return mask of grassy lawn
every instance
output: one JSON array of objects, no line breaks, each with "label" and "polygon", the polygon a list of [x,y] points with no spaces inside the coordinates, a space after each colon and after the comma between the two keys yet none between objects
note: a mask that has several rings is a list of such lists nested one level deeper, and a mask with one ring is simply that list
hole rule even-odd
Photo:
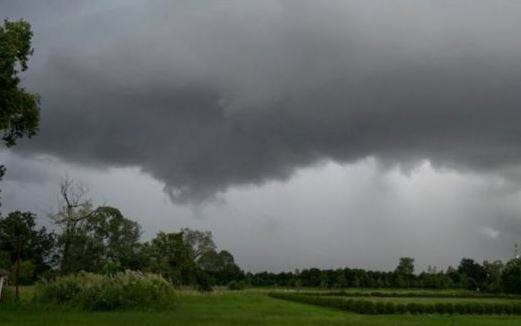
[{"label": "grassy lawn", "polygon": [[0,325],[123,325],[127,326],[138,325],[328,325],[332,324],[341,325],[521,325],[521,316],[461,316],[427,315],[420,316],[406,315],[392,315],[368,316],[270,298],[264,292],[250,291],[239,292],[220,291],[208,294],[201,294],[189,291],[179,291],[179,304],[172,311],[158,312],[144,312],[136,311],[114,312],[86,312],[55,308],[49,309],[37,308],[33,306],[17,307],[6,305],[0,306]]}]

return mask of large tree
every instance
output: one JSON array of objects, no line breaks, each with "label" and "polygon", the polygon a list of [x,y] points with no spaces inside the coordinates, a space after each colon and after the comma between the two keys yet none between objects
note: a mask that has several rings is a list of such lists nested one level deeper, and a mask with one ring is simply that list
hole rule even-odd
[{"label": "large tree", "polygon": [[60,192],[62,199],[62,206],[52,218],[62,231],[58,238],[58,243],[61,255],[61,272],[64,274],[77,272],[82,270],[98,272],[104,270],[108,272],[126,269],[137,269],[140,265],[138,256],[140,231],[139,224],[124,217],[122,213],[117,208],[105,206],[95,208],[87,196],[88,192],[86,187],[66,177],[60,186]]},{"label": "large tree", "polygon": [[170,233],[160,232],[149,244],[144,245],[144,250],[149,258],[149,269],[153,272],[160,274],[175,284],[179,285],[184,284],[191,284],[196,282],[197,265],[192,258],[192,249],[184,239],[184,232]]},{"label": "large tree", "polygon": [[508,293],[521,294],[521,259],[516,258],[511,260],[506,264],[502,273],[501,278],[503,285],[503,290]]},{"label": "large tree", "polygon": [[18,287],[20,283],[20,274],[22,266],[29,267],[24,269],[29,271],[25,277],[32,279],[46,270],[50,268],[49,263],[49,259],[54,247],[55,236],[51,233],[48,233],[45,227],[37,228],[35,221],[35,215],[30,212],[24,212],[16,211],[11,213],[6,217],[0,219],[0,251],[7,253],[8,263],[10,263],[15,278],[16,290],[16,294],[18,297]]},{"label": "large tree", "polygon": [[414,259],[409,257],[401,257],[397,266],[394,272],[401,275],[405,275],[409,276],[413,274],[414,272]]},{"label": "large tree", "polygon": [[215,252],[216,246],[213,240],[212,232],[206,231],[192,230],[188,228],[183,228],[181,231],[183,235],[183,239],[185,243],[189,246],[190,250],[190,255],[193,261],[199,264],[199,260],[204,256],[211,252]]},{"label": "large tree", "polygon": [[203,254],[198,260],[198,267],[211,276],[213,282],[219,285],[225,285],[234,280],[239,280],[244,278],[244,273],[237,265],[232,254],[225,250],[218,252],[215,250],[210,250]]},{"label": "large tree", "polygon": [[58,238],[58,245],[60,250],[61,258],[60,270],[64,274],[81,270],[83,265],[87,264],[90,258],[85,255],[84,247],[92,244],[86,238],[85,230],[88,218],[92,216],[94,209],[92,203],[88,197],[88,189],[80,183],[78,183],[67,177],[60,185],[60,193],[62,201],[61,205],[57,213],[51,216],[51,218],[57,226],[61,228],[61,233]]},{"label": "large tree", "polygon": [[486,280],[487,274],[486,270],[480,264],[476,262],[472,259],[467,258],[463,258],[460,262],[458,268],[458,272],[462,277],[462,285],[466,288],[473,290],[479,289],[483,287],[484,281]]},{"label": "large tree", "polygon": [[138,255],[140,232],[140,227],[138,223],[125,218],[118,208],[103,206],[95,209],[92,214],[87,220],[85,231],[87,237],[93,244],[94,250],[97,255],[96,260],[92,262],[94,269],[97,265],[101,269],[110,265],[118,267],[120,270],[129,269],[135,269],[138,265]]},{"label": "large tree", "polygon": [[402,287],[411,287],[414,276],[414,259],[409,257],[401,257],[397,266],[394,272],[394,278],[393,282],[395,286]]},{"label": "large tree", "polygon": [[[32,33],[30,25],[24,21],[11,22],[6,20],[0,28],[0,132],[1,138],[4,144],[9,147],[15,145],[17,139],[25,136],[30,137],[37,133],[39,121],[39,98],[37,94],[31,93],[26,90],[21,86],[19,74],[28,69],[28,61],[33,52],[31,45]],[[5,167],[0,164],[0,179],[5,171]]]}]

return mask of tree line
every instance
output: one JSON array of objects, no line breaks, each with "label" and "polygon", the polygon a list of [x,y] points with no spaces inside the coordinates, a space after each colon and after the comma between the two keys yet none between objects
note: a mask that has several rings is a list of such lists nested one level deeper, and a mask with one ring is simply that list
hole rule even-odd
[{"label": "tree line", "polygon": [[225,250],[218,250],[214,242],[212,232],[193,230],[185,228],[177,232],[159,232],[151,241],[140,242],[141,227],[138,223],[125,217],[118,208],[107,206],[95,207],[87,197],[87,189],[67,178],[60,186],[61,204],[57,212],[50,217],[55,226],[55,232],[36,225],[36,215],[30,212],[15,211],[0,219],[0,268],[11,272],[9,279],[16,284],[30,284],[41,278],[51,279],[59,275],[75,274],[82,271],[106,274],[113,274],[127,269],[160,274],[176,285],[195,285],[204,290],[210,289],[211,285],[225,285],[234,280],[243,279],[244,274],[235,262],[232,254]]},{"label": "tree line", "polygon": [[485,261],[481,264],[469,258],[463,258],[457,267],[450,267],[443,271],[439,271],[434,267],[430,267],[425,271],[418,274],[414,274],[414,259],[407,257],[401,257],[395,271],[373,271],[355,268],[325,269],[311,268],[293,272],[272,273],[268,272],[256,273],[247,273],[245,277],[248,283],[254,286],[308,287],[339,288],[361,287],[368,288],[413,288],[436,289],[466,289],[494,293],[504,292],[521,294],[521,260],[517,258],[512,259],[505,264],[499,260],[491,262]]},{"label": "tree line", "polygon": [[521,293],[521,260],[515,257],[505,264],[501,261],[485,261],[481,264],[469,258],[463,258],[456,268],[452,267],[440,271],[433,267],[419,273],[414,273],[414,258],[402,257],[393,271],[373,271],[356,268],[322,269],[312,268],[287,272],[274,273],[270,272],[246,273],[238,267],[231,252],[217,249],[211,232],[184,228],[177,232],[159,232],[151,241],[140,242],[141,225],[125,217],[118,208],[107,206],[95,206],[86,197],[87,189],[67,178],[60,186],[61,205],[56,213],[50,216],[56,227],[54,231],[49,231],[44,227],[37,227],[35,213],[15,211],[0,219],[0,268],[11,272],[10,280],[16,284],[30,284],[42,278],[51,279],[59,275],[73,274],[83,271],[104,274],[113,274],[121,271],[130,270],[157,273],[176,285],[191,285],[203,290],[209,290],[216,285],[228,285],[234,281],[257,287],[303,287],[346,288],[353,287],[386,288],[465,289],[494,293]]}]

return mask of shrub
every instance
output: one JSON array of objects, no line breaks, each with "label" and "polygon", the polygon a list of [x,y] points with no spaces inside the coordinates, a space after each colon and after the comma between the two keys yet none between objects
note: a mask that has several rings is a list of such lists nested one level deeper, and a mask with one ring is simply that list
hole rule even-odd
[{"label": "shrub", "polygon": [[15,299],[15,296],[13,288],[5,286],[4,286],[2,290],[0,301],[0,303],[4,303],[12,301]]},{"label": "shrub", "polygon": [[231,290],[244,290],[246,287],[246,283],[243,281],[233,281],[228,284],[228,289]]},{"label": "shrub", "polygon": [[365,300],[361,300],[360,302],[359,300],[359,311],[357,312],[364,314],[374,314],[376,313],[375,306],[374,302]]},{"label": "shrub", "polygon": [[494,304],[494,311],[496,314],[500,314],[504,313],[504,305],[499,303],[495,303],[497,304]]},{"label": "shrub", "polygon": [[407,309],[407,305],[402,303],[396,305],[396,312],[400,314],[406,313],[408,311]]},{"label": "shrub", "polygon": [[461,314],[466,314],[468,310],[467,309],[467,305],[462,303],[458,303],[454,304],[454,309],[456,313]]},{"label": "shrub", "polygon": [[443,303],[436,303],[434,307],[436,313],[441,314],[442,314],[446,313],[445,306]]},{"label": "shrub", "polygon": [[484,304],[474,303],[468,305],[470,309],[469,309],[472,314],[483,314],[485,309],[484,306]]},{"label": "shrub", "polygon": [[494,314],[495,312],[495,305],[493,304],[484,304],[483,307],[484,314]]},{"label": "shrub", "polygon": [[377,302],[376,301],[375,308],[375,312],[378,314],[386,314],[387,312],[386,303],[381,301]]},{"label": "shrub", "polygon": [[57,278],[54,282],[38,284],[36,300],[44,303],[67,304],[89,310],[110,310],[134,308],[164,308],[173,304],[175,300],[174,291],[172,285],[159,275],[127,271],[111,275],[101,275],[85,273]]},{"label": "shrub", "polygon": [[436,312],[435,305],[433,304],[428,303],[426,304],[419,305],[423,307],[424,308],[419,310],[423,313],[432,314]]},{"label": "shrub", "polygon": [[410,312],[411,314],[415,314],[419,313],[419,308],[418,310],[419,304],[415,303],[409,303],[407,304],[406,305],[406,311]]},{"label": "shrub", "polygon": [[209,292],[213,291],[213,289],[210,283],[210,279],[209,275],[205,272],[201,270],[196,271],[196,276],[197,290],[201,292]]},{"label": "shrub", "polygon": [[444,304],[445,312],[448,314],[454,314],[455,311],[454,304],[450,303],[446,303]]},{"label": "shrub", "polygon": [[393,302],[386,302],[386,313],[389,314],[395,314],[397,312],[396,309],[396,304]]}]

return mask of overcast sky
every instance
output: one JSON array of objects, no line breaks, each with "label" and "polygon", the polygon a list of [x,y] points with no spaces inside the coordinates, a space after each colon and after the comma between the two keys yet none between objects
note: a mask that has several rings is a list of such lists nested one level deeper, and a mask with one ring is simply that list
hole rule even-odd
[{"label": "overcast sky", "polygon": [[27,88],[41,95],[41,129],[38,136],[0,153],[0,160],[8,169],[5,180],[1,182],[3,213],[13,209],[34,210],[46,223],[45,216],[56,209],[58,183],[66,174],[88,185],[96,203],[116,206],[143,226],[143,239],[150,239],[158,230],[177,231],[181,226],[213,231],[218,246],[232,252],[243,269],[276,271],[310,267],[358,267],[385,270],[394,268],[400,255],[415,257],[418,267],[456,265],[461,258],[507,259],[513,256],[514,243],[521,240],[521,2],[505,0],[361,0],[163,1],[159,0],[83,1],[52,0],[48,1],[0,0],[0,18],[27,19],[33,26],[35,51],[23,80]]}]

